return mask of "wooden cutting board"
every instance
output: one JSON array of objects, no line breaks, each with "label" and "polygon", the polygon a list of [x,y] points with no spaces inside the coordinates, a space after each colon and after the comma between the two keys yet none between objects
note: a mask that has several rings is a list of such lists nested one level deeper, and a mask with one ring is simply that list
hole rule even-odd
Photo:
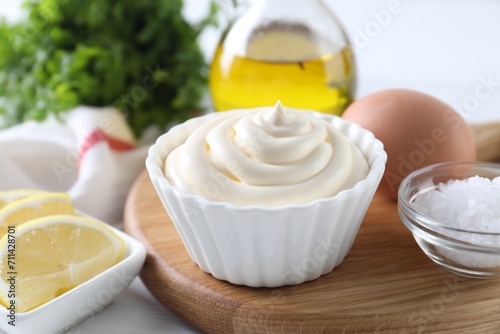
[{"label": "wooden cutting board", "polygon": [[396,202],[380,197],[375,197],[365,217],[351,251],[342,264],[330,273],[316,280],[299,285],[276,288],[251,288],[233,285],[216,279],[202,271],[190,259],[170,219],[161,204],[145,171],[136,182],[128,198],[125,214],[125,230],[146,245],[148,255],[140,277],[153,295],[167,307],[207,333],[425,333],[500,333],[500,280],[483,280],[461,277],[444,270],[427,258],[417,245],[411,234],[398,218]]}]

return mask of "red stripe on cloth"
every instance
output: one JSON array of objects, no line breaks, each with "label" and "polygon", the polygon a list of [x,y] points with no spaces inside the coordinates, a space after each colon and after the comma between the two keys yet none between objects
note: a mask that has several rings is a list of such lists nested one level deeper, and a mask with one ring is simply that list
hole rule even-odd
[{"label": "red stripe on cloth", "polygon": [[136,147],[132,143],[126,142],[115,138],[108,135],[100,129],[96,129],[90,133],[85,139],[82,144],[79,151],[78,160],[78,165],[79,165],[85,154],[90,149],[95,145],[101,142],[105,141],[113,151],[128,151],[133,149]]}]

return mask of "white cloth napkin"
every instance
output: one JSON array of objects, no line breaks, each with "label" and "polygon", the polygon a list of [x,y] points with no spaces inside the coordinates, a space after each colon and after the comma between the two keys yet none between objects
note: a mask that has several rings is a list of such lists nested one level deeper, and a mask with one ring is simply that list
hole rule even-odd
[{"label": "white cloth napkin", "polygon": [[0,131],[0,190],[5,190],[25,188],[68,192],[71,196],[72,202],[78,210],[116,226],[122,221],[124,205],[131,186],[144,167],[144,163],[149,145],[137,145],[126,121],[116,109],[108,108],[78,107],[68,113],[62,122],[53,118],[43,122],[31,121]]}]

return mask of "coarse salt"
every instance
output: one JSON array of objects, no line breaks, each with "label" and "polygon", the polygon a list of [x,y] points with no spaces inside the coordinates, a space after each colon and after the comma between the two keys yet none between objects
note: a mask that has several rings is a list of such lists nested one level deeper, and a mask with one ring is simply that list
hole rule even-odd
[{"label": "coarse salt", "polygon": [[469,231],[499,233],[500,231],[500,176],[492,180],[478,176],[474,176],[467,179],[461,180],[452,180],[446,183],[441,183],[434,189],[417,195],[414,199],[413,205],[418,211],[447,226]]},{"label": "coarse salt", "polygon": [[[477,246],[500,248],[500,208],[500,176],[492,180],[482,177],[474,176],[463,180],[453,180],[446,183],[440,183],[433,189],[418,194],[414,199],[412,204],[416,210],[440,223],[441,227],[433,227],[434,231],[447,237]],[[500,259],[496,252],[477,252],[443,245],[443,247],[438,247],[437,251],[445,258],[463,266],[479,268],[491,268],[500,266]]]}]

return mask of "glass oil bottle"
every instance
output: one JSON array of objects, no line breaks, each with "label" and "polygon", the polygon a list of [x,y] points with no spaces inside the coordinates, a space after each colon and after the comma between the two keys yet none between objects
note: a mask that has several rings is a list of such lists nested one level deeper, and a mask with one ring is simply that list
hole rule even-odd
[{"label": "glass oil bottle", "polygon": [[342,27],[334,15],[322,0],[257,0],[253,6],[225,32],[216,50],[210,69],[210,86],[212,99],[216,110],[221,111],[239,108],[247,108],[274,105],[278,99],[288,107],[313,110],[333,114],[340,115],[352,101],[355,92],[356,80],[355,62],[351,47]]}]

